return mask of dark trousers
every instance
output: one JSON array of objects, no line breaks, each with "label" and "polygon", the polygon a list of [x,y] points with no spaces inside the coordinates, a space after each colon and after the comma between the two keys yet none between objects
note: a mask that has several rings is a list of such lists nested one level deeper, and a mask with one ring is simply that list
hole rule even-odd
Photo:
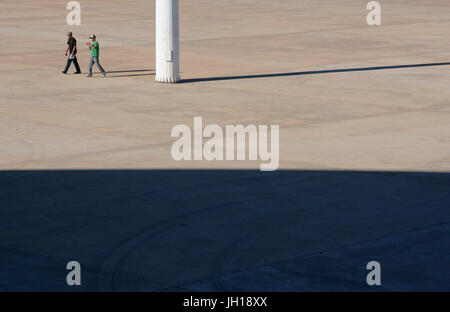
[{"label": "dark trousers", "polygon": [[70,57],[67,61],[67,62],[66,66],[64,70],[65,74],[68,71],[70,66],[72,62],[72,60],[74,64],[77,72],[80,73],[81,73],[81,70],[78,63],[77,58],[75,55],[74,59],[70,59]]}]

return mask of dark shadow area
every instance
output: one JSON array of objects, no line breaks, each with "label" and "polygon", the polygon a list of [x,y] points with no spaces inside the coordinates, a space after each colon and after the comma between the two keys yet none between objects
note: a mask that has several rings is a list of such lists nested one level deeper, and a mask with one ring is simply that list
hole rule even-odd
[{"label": "dark shadow area", "polygon": [[142,69],[140,70],[118,70],[108,71],[108,73],[129,73],[140,72],[144,72],[155,71],[152,69]]},{"label": "dark shadow area", "polygon": [[232,80],[243,79],[266,78],[282,77],[297,76],[306,75],[321,74],[325,74],[347,72],[373,71],[382,70],[400,69],[411,68],[424,67],[441,66],[445,66],[450,65],[450,62],[445,62],[443,63],[430,63],[418,64],[404,65],[382,66],[340,69],[320,70],[313,71],[293,72],[282,73],[264,74],[247,75],[235,76],[211,77],[202,78],[184,79],[180,82],[183,83],[205,82],[212,81],[217,81]]},{"label": "dark shadow area", "polygon": [[[450,173],[426,172],[280,171],[271,173],[247,170],[88,170],[84,171],[0,171],[0,290],[48,290],[71,291],[115,290],[274,291],[450,291]],[[382,286],[369,287],[366,282],[368,261],[379,261],[382,268]],[[69,287],[66,283],[68,261],[77,261],[81,264],[82,287]]]},{"label": "dark shadow area", "polygon": [[108,75],[107,78],[111,78],[128,77],[145,76],[153,76],[156,74],[154,73],[148,73],[146,74],[136,74],[120,75]]}]

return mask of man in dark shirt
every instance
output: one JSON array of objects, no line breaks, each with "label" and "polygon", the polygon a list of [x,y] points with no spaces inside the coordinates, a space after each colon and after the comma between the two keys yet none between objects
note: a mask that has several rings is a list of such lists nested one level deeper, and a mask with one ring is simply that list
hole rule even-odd
[{"label": "man in dark shirt", "polygon": [[66,74],[72,62],[74,63],[76,70],[75,74],[81,74],[81,71],[76,57],[77,51],[76,39],[73,36],[72,32],[70,32],[66,35],[68,36],[67,46],[65,54],[68,58],[67,63],[65,69],[61,73]]}]

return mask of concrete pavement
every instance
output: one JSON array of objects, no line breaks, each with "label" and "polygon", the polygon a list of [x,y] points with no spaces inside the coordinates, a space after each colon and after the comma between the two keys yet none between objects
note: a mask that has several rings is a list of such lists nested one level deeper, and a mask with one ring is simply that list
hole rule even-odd
[{"label": "concrete pavement", "polygon": [[[0,290],[75,290],[65,284],[66,262],[79,259],[84,269],[84,290],[373,290],[365,284],[366,262],[379,259],[386,271],[385,290],[449,290],[449,248],[450,91],[449,22],[450,5],[445,0],[382,2],[382,27],[367,26],[365,2],[320,0],[180,1],[181,31],[181,72],[185,83],[170,85],[154,84],[154,1],[82,1],[82,26],[67,27],[65,3],[58,1],[5,0],[0,5],[0,147]],[[260,162],[248,161],[220,162],[175,162],[170,155],[172,127],[178,124],[192,125],[194,116],[202,116],[206,124],[280,124],[280,172],[265,174],[257,171]],[[89,53],[84,44],[90,34],[95,32],[101,45],[101,62],[110,75],[103,80],[98,73],[91,80],[82,76],[61,74],[65,61],[65,32],[72,30],[79,43],[79,62],[86,73]]]}]

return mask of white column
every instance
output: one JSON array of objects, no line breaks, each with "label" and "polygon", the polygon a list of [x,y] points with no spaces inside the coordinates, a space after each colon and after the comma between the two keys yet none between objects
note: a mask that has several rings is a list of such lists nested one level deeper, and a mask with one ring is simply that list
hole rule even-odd
[{"label": "white column", "polygon": [[180,81],[179,60],[179,0],[156,0],[156,82],[173,83]]}]

